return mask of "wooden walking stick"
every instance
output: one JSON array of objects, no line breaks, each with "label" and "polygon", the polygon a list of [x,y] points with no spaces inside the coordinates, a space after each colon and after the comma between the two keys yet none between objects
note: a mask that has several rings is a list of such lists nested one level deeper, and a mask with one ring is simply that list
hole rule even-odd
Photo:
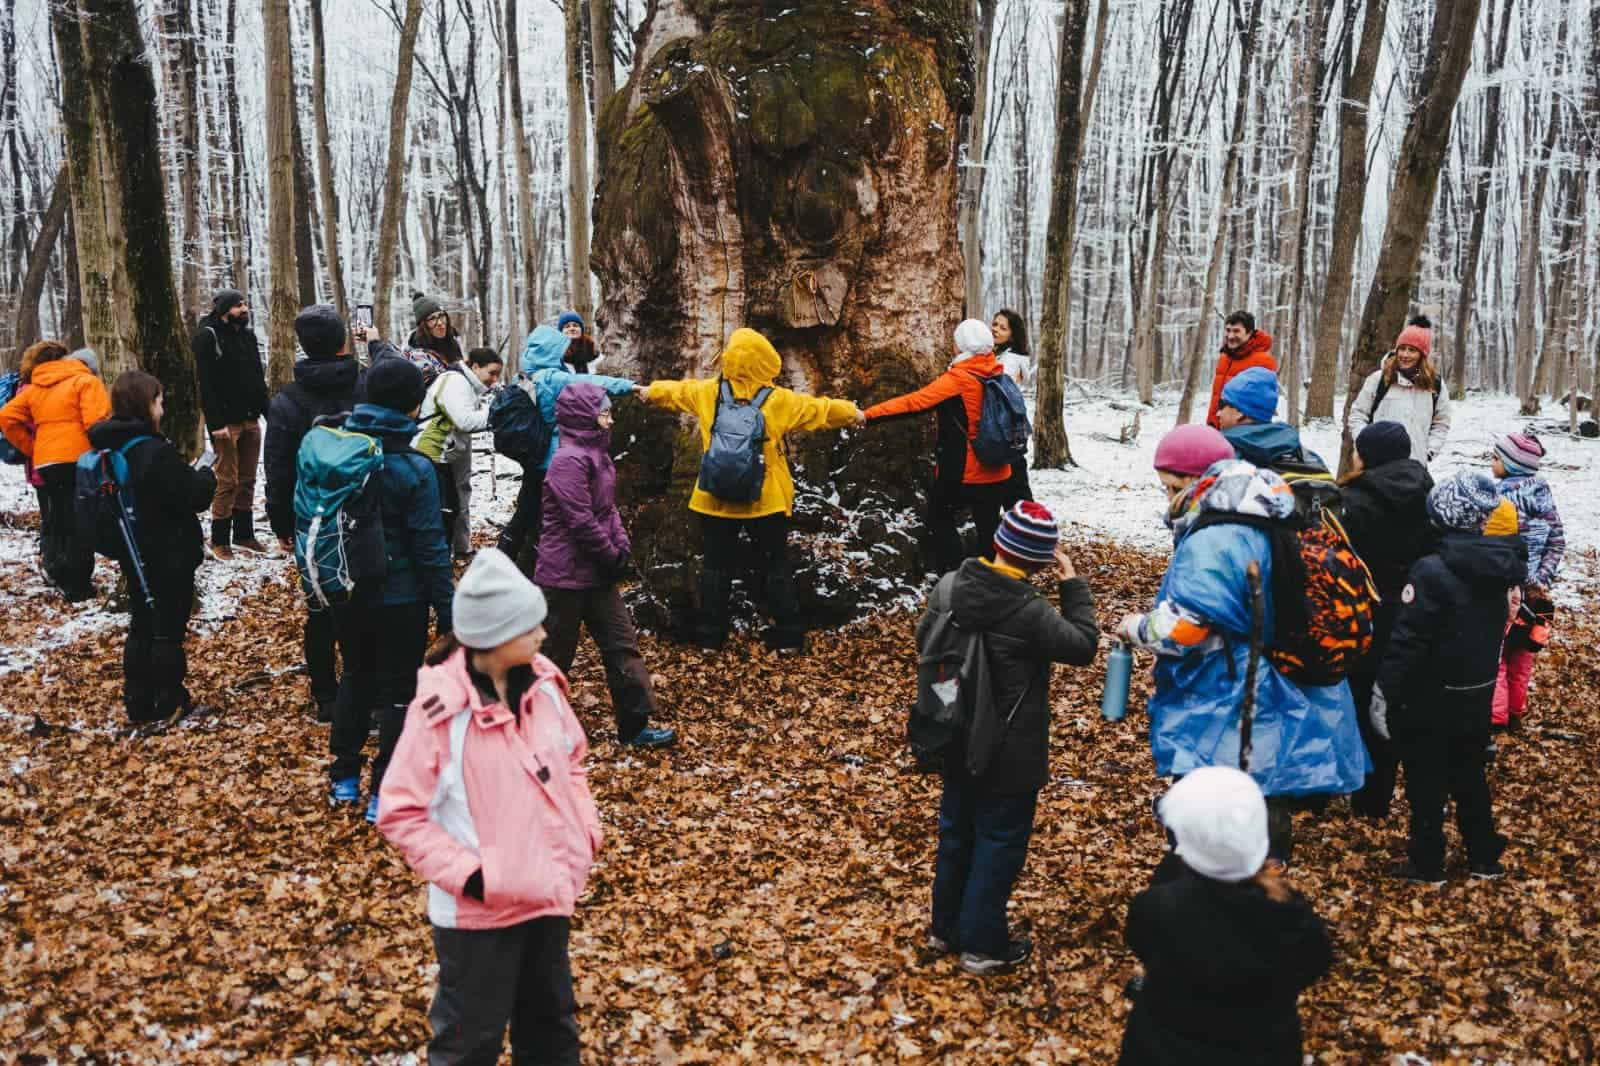
[{"label": "wooden walking stick", "polygon": [[1251,623],[1245,689],[1240,709],[1240,737],[1239,768],[1245,772],[1249,772],[1254,708],[1256,699],[1257,673],[1262,651],[1264,622],[1264,604],[1262,596],[1260,566],[1253,560],[1248,566],[1246,573],[1250,597]]}]

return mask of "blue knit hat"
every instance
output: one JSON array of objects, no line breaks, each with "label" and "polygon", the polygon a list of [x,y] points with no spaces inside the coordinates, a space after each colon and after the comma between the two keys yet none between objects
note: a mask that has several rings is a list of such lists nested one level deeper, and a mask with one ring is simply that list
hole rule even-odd
[{"label": "blue knit hat", "polygon": [[1259,423],[1272,422],[1278,405],[1279,388],[1277,375],[1264,367],[1251,367],[1232,377],[1224,387],[1221,396],[1221,403],[1234,408],[1247,417]]},{"label": "blue knit hat", "polygon": [[585,326],[583,318],[576,312],[572,310],[566,310],[561,313],[558,319],[556,328],[561,331],[570,323],[578,325],[581,331]]},{"label": "blue knit hat", "polygon": [[1437,484],[1430,492],[1427,499],[1427,511],[1433,522],[1445,531],[1468,532],[1481,532],[1487,520],[1501,500],[1497,486],[1490,476],[1480,471],[1459,470],[1449,478]]},{"label": "blue knit hat", "polygon": [[1005,513],[995,535],[994,547],[1007,556],[1031,566],[1044,566],[1053,562],[1059,539],[1059,529],[1056,519],[1046,507],[1034,501],[1020,501]]}]

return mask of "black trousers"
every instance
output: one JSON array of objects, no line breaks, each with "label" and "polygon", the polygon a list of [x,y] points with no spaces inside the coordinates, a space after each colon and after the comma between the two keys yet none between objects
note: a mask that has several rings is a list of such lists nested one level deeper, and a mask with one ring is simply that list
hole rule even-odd
[{"label": "black trousers", "polygon": [[47,576],[64,594],[73,599],[87,598],[91,591],[90,581],[94,560],[92,544],[79,543],[75,535],[75,489],[76,469],[74,463],[54,463],[36,470],[44,484],[39,490],[41,563]]},{"label": "black trousers", "polygon": [[508,1024],[511,1030],[512,1062],[518,1066],[576,1066],[579,1062],[579,1041],[568,946],[570,919],[553,915],[498,929],[470,930],[433,927],[433,939],[439,964],[438,985],[429,1015],[433,1036],[428,1049],[429,1066],[493,1066],[498,1062]]},{"label": "black trousers", "polygon": [[547,634],[543,652],[566,675],[570,670],[582,628],[586,628],[600,651],[615,716],[619,740],[630,741],[646,726],[655,706],[649,671],[643,662],[634,625],[617,585],[611,583],[603,587],[586,589],[544,588],[548,609],[544,624]]},{"label": "black trousers", "polygon": [[429,613],[427,604],[380,605],[371,597],[363,597],[333,609],[334,626],[344,667],[330,734],[330,778],[335,781],[359,777],[364,761],[363,748],[371,727],[373,712],[378,715],[379,747],[371,769],[371,793],[376,795],[402,730],[408,706],[415,693],[417,671],[421,667],[427,644]]},{"label": "black trousers", "polygon": [[172,573],[146,572],[155,605],[153,610],[147,602],[130,565],[123,565],[130,609],[130,622],[124,646],[124,706],[130,720],[137,723],[161,720],[193,704],[185,685],[187,662],[184,646],[194,601],[194,570]]},{"label": "black trousers", "polygon": [[1369,720],[1369,712],[1376,675],[1353,671],[1348,677],[1361,736],[1373,765],[1362,788],[1351,794],[1351,808],[1357,814],[1365,818],[1382,819],[1390,814],[1397,777],[1397,764],[1393,744],[1376,733]]},{"label": "black trousers", "polygon": [[453,533],[461,505],[459,490],[456,482],[454,470],[446,463],[432,463],[441,503],[441,514],[447,542],[453,543]]},{"label": "black trousers", "polygon": [[[1012,484],[1009,480],[985,485],[965,484],[950,486],[936,484],[930,491],[927,520],[933,542],[936,565],[941,574],[954,570],[971,554],[992,558],[994,536],[999,524],[1001,512],[1011,501]],[[975,551],[969,551],[960,533],[960,516],[969,511],[976,529],[977,543]]]},{"label": "black trousers", "polygon": [[1506,842],[1495,830],[1490,794],[1486,777],[1487,731],[1458,734],[1426,733],[1395,736],[1395,745],[1405,772],[1405,788],[1410,810],[1409,858],[1418,871],[1442,875],[1445,854],[1444,807],[1447,799],[1455,801],[1457,827],[1465,844],[1469,864],[1496,862]]},{"label": "black trousers", "polygon": [[319,704],[335,701],[340,687],[336,647],[337,642],[332,609],[317,610],[308,610],[303,630],[303,652],[308,675],[312,699]]},{"label": "black trousers", "polygon": [[702,515],[704,563],[700,581],[700,603],[696,639],[705,645],[718,646],[724,641],[730,627],[729,606],[733,579],[737,570],[740,532],[747,534],[758,557],[758,567],[764,579],[767,607],[774,623],[765,638],[770,646],[780,649],[798,649],[804,646],[804,630],[800,620],[798,597],[787,552],[790,518],[781,512],[757,518],[741,519]]},{"label": "black trousers", "polygon": [[[539,541],[542,528],[542,494],[545,472],[530,464],[525,467],[512,518],[502,531],[498,541],[498,548],[519,565],[525,574],[531,575],[536,571]],[[522,556],[525,548],[529,557],[525,564]]]}]

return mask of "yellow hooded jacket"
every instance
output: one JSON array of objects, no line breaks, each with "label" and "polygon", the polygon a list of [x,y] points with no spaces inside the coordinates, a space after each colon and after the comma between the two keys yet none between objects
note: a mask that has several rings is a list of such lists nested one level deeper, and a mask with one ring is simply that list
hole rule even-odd
[{"label": "yellow hooded jacket", "polygon": [[[734,503],[716,498],[696,486],[688,503],[691,511],[715,517],[749,519],[778,513],[793,514],[794,488],[783,448],[783,437],[792,430],[837,429],[854,423],[857,417],[857,406],[850,402],[800,394],[776,385],[762,408],[768,432],[764,450],[766,474],[760,499],[753,503]],[[779,354],[765,337],[751,328],[736,329],[720,357],[722,371],[737,398],[748,400],[762,387],[773,385],[782,365]],[[693,415],[698,420],[703,453],[709,446],[711,429],[716,410],[719,378],[652,381],[648,387],[647,403]]]}]

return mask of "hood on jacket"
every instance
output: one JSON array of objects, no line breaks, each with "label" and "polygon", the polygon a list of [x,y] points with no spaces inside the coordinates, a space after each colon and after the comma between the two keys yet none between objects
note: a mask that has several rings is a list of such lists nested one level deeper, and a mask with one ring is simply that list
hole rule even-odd
[{"label": "hood on jacket", "polygon": [[41,388],[50,388],[74,377],[85,376],[93,376],[88,367],[80,361],[69,358],[61,358],[35,366],[30,383]]},{"label": "hood on jacket", "polygon": [[1527,548],[1521,535],[1491,536],[1469,533],[1446,533],[1437,549],[1444,564],[1459,578],[1470,585],[1489,585],[1504,587],[1523,584],[1527,579]]},{"label": "hood on jacket", "polygon": [[555,421],[564,430],[582,431],[598,429],[597,419],[602,412],[610,408],[610,400],[605,391],[598,386],[582,381],[574,381],[563,390],[556,400]]},{"label": "hood on jacket", "polygon": [[526,339],[520,362],[522,372],[528,375],[543,369],[561,369],[571,338],[548,325],[542,324],[535,328]]},{"label": "hood on jacket", "polygon": [[1235,449],[1240,458],[1258,466],[1264,466],[1287,459],[1299,459],[1302,447],[1299,431],[1287,423],[1271,422],[1267,423],[1245,423],[1223,431],[1223,435]]},{"label": "hood on jacket", "polygon": [[360,373],[360,366],[354,357],[309,357],[298,361],[293,366],[294,381],[303,389],[311,393],[321,395],[348,391],[354,388]]},{"label": "hood on jacket", "polygon": [[1016,612],[1020,597],[1031,592],[1031,585],[1000,572],[978,558],[968,558],[957,571],[951,589],[951,611],[958,624],[969,629],[991,629]]},{"label": "hood on jacket", "polygon": [[758,332],[748,328],[739,328],[734,331],[719,358],[723,375],[735,386],[745,386],[753,389],[772,384],[783,367],[780,355],[767,338]]},{"label": "hood on jacket", "polygon": [[361,403],[355,405],[343,428],[352,432],[357,432],[378,436],[396,435],[403,434],[408,438],[416,433],[417,423],[407,415],[389,408],[369,403]]},{"label": "hood on jacket", "polygon": [[1389,462],[1377,467],[1367,468],[1350,484],[1357,485],[1371,492],[1393,508],[1397,509],[1408,501],[1423,498],[1434,482],[1426,466],[1414,459],[1406,458]]},{"label": "hood on jacket", "polygon": [[147,421],[114,416],[89,427],[87,433],[91,446],[96,449],[112,449],[119,448],[135,437],[144,436],[161,437],[160,433],[151,427]]}]

